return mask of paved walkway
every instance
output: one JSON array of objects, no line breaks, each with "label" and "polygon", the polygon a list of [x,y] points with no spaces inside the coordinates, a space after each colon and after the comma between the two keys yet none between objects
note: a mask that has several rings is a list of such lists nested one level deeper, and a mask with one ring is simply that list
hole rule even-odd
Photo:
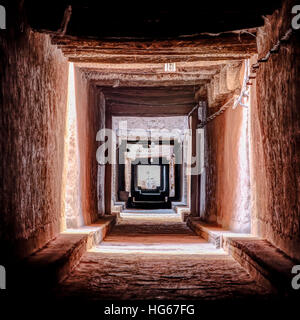
[{"label": "paved walkway", "polygon": [[198,237],[174,214],[156,215],[134,214],[123,214],[121,221],[101,244],[85,254],[78,265],[69,278],[64,281],[57,290],[58,297],[78,297],[89,300],[123,299],[127,300],[164,299],[184,299],[219,300],[251,298],[264,298],[269,293],[253,281],[246,271],[234,260],[221,249],[215,249],[213,245]]}]

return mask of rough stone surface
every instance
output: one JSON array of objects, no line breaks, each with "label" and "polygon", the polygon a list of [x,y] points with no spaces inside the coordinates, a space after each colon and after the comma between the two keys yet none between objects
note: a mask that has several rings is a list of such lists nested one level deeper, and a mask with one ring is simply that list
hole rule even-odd
[{"label": "rough stone surface", "polygon": [[0,131],[1,151],[0,174],[1,178],[0,205],[1,209],[0,224],[1,258],[5,257],[5,251],[11,256],[23,257],[38,249],[55,236],[61,228],[62,197],[61,199],[64,150],[64,143],[67,97],[68,65],[60,50],[51,45],[49,36],[32,32],[25,28],[23,32],[11,28],[1,32],[0,39],[1,59],[0,70],[1,104]]},{"label": "rough stone surface", "polygon": [[92,300],[123,299],[121,300],[173,299],[227,300],[233,297],[237,300],[244,298],[264,298],[268,295],[268,291],[256,284],[243,268],[222,250],[215,249],[212,245],[192,233],[179,219],[178,215],[165,217],[162,215],[157,219],[146,214],[142,218],[137,214],[123,215],[122,220],[100,246],[86,253],[72,274],[56,289],[56,293],[60,299],[73,298],[79,298],[83,301]]},{"label": "rough stone surface", "polygon": [[[257,74],[257,105],[255,101],[255,91],[252,98],[254,102],[251,109],[251,142],[252,146],[251,167],[253,230],[256,234],[265,238],[292,257],[300,259],[300,218],[299,195],[300,176],[299,171],[299,137],[300,119],[299,115],[300,93],[299,73],[300,63],[300,57],[299,34],[295,33],[289,42],[282,46],[278,54],[272,55],[268,62],[262,65]],[[290,28],[291,14],[291,7],[297,1],[286,1],[280,11],[276,11],[272,16],[268,16],[266,25],[258,31],[258,57],[261,58],[285,33]]]},{"label": "rough stone surface", "polygon": [[112,216],[107,216],[102,218],[95,223],[81,228],[71,229],[59,234],[55,239],[51,241],[44,247],[31,255],[13,268],[10,269],[8,281],[10,285],[10,290],[22,295],[26,291],[27,296],[30,287],[30,292],[38,293],[47,291],[65,278],[78,263],[83,254],[89,249],[101,243],[116,222],[116,218]]},{"label": "rough stone surface", "polygon": [[232,237],[229,235],[224,237],[224,247],[259,283],[282,295],[286,295],[290,297],[294,296],[299,298],[299,292],[298,292],[292,288],[291,283],[294,276],[291,272],[293,266],[299,262],[294,261],[287,256],[271,244],[266,240],[252,237],[248,237],[239,238],[238,236]]}]

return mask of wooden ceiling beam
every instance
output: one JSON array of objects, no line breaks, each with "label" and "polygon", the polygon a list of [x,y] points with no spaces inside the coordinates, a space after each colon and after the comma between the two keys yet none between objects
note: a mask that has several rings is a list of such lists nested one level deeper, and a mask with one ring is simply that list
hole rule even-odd
[{"label": "wooden ceiling beam", "polygon": [[196,88],[200,86],[205,85],[211,81],[209,80],[189,80],[179,79],[175,79],[173,80],[166,80],[162,81],[154,80],[153,81],[147,80],[112,80],[93,80],[92,83],[97,86],[102,87],[112,87],[116,88],[121,87],[152,87],[163,86],[167,87],[176,86],[189,86],[193,85]]},{"label": "wooden ceiling beam", "polygon": [[254,35],[244,32],[235,33],[233,32],[216,35],[204,35],[191,38],[172,39],[166,40],[141,41],[108,40],[82,39],[77,37],[52,35],[52,43],[58,46],[64,54],[71,62],[84,63],[113,63],[117,64],[126,63],[156,63],[179,62],[184,62],[222,60],[241,60],[249,57],[257,52],[256,39]]},{"label": "wooden ceiling beam", "polygon": [[213,74],[203,74],[201,73],[197,74],[173,73],[151,74],[132,74],[104,73],[89,71],[86,72],[84,72],[85,77],[90,80],[95,81],[117,80],[120,81],[156,81],[159,86],[160,82],[176,80],[187,81],[191,82],[192,81],[210,80]]},{"label": "wooden ceiling beam", "polygon": [[226,47],[229,51],[231,47],[237,46],[243,48],[242,51],[248,48],[252,50],[256,50],[256,41],[255,34],[250,34],[249,32],[239,31],[238,32],[226,33],[213,35],[205,34],[190,38],[182,38],[163,40],[155,40],[149,41],[137,40],[125,41],[121,39],[111,40],[100,40],[76,37],[74,36],[60,36],[53,34],[51,38],[53,44],[57,45],[61,48],[67,48],[78,49],[82,48],[87,49],[89,48],[94,49],[102,49],[116,50],[120,49],[133,50],[167,50],[169,49],[174,50],[184,50],[196,48],[200,49],[205,48],[206,50],[210,48],[216,50],[217,47]]},{"label": "wooden ceiling beam", "polygon": [[200,55],[196,55],[190,56],[191,55],[181,56],[150,56],[152,55],[144,56],[137,56],[111,55],[101,56],[99,55],[90,57],[84,56],[75,56],[77,55],[67,56],[67,57],[70,62],[79,63],[109,63],[113,64],[136,63],[144,64],[148,63],[152,63],[187,62],[194,62],[207,61],[207,62],[223,60],[232,61],[240,61],[251,57],[251,52],[240,54],[235,54],[231,53],[225,54],[221,51],[219,53],[213,54],[209,53]]},{"label": "wooden ceiling beam", "polygon": [[119,96],[117,97],[136,98],[146,98],[159,97],[163,99],[170,99],[177,98],[180,94],[180,96],[185,97],[194,96],[195,92],[199,89],[199,87],[191,86],[172,86],[167,88],[165,87],[141,88],[132,87],[120,88],[101,87],[100,89],[106,97],[112,97]]},{"label": "wooden ceiling beam", "polygon": [[[101,69],[107,69],[112,72],[115,70],[141,70],[150,69],[157,70],[155,69],[164,70],[164,63],[156,63],[154,62],[145,64],[137,63],[116,64],[110,63],[92,63],[84,62],[82,63],[76,63],[76,67],[83,69],[81,70],[88,69],[94,70]],[[191,62],[187,61],[183,61],[176,63],[176,70],[188,70],[193,69],[196,71],[201,69],[205,69],[210,70],[219,69],[226,64],[233,63],[227,60],[215,60],[213,61],[197,61]]]},{"label": "wooden ceiling beam", "polygon": [[191,95],[187,98],[177,97],[172,99],[168,98],[162,99],[164,98],[158,97],[149,97],[148,100],[146,96],[144,99],[140,98],[132,99],[133,98],[128,99],[122,98],[124,97],[114,96],[115,97],[110,96],[106,97],[106,99],[107,103],[112,104],[110,103],[121,104],[127,104],[130,106],[139,105],[147,107],[157,106],[166,107],[170,107],[178,105],[178,104],[183,105],[190,105],[195,102],[192,95]]},{"label": "wooden ceiling beam", "polygon": [[114,103],[112,104],[108,104],[110,111],[113,116],[157,116],[155,117],[162,116],[178,116],[187,115],[191,111],[195,104],[187,105],[180,105],[168,107],[156,106],[151,106],[151,107],[135,104],[137,105],[118,104]]},{"label": "wooden ceiling beam", "polygon": [[[162,67],[152,68],[148,68],[146,64],[144,69],[129,69],[115,68],[111,69],[109,68],[105,69],[101,68],[80,68],[82,72],[86,73],[89,72],[94,72],[104,74],[112,74],[110,73],[124,75],[122,74],[141,75],[149,75],[153,74],[158,75],[162,75],[166,74],[166,73]],[[196,67],[192,68],[186,68],[180,67],[182,68],[176,68],[176,72],[172,72],[172,74],[181,75],[185,74],[186,75],[193,75],[195,76],[200,74],[205,75],[211,76],[215,74],[220,71],[219,65],[215,67],[207,68]]]}]

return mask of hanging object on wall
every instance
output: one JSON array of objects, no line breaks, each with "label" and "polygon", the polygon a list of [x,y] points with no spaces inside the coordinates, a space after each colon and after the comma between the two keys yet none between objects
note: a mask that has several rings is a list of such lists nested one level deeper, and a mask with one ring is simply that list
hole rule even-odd
[{"label": "hanging object on wall", "polygon": [[165,72],[176,72],[176,63],[165,63]]},{"label": "hanging object on wall", "polygon": [[[280,46],[288,41],[291,37],[293,32],[293,28],[289,28],[286,32],[276,43],[266,54],[265,56],[257,60],[258,61],[250,66],[249,64],[249,60],[245,60],[245,65],[246,69],[243,86],[239,96],[231,99],[224,104],[219,110],[207,118],[198,125],[199,128],[203,128],[205,126],[210,122],[220,115],[227,109],[228,109],[234,99],[233,105],[233,109],[240,105],[242,107],[249,107],[244,101],[248,104],[249,92],[249,87],[253,84],[250,80],[256,79],[257,72],[262,64],[267,63],[273,54],[279,53]],[[188,116],[191,114],[189,112]]]},{"label": "hanging object on wall", "polygon": [[199,101],[198,106],[199,104],[198,111],[198,120],[201,121],[203,120],[203,112],[206,105],[206,102],[204,101]]}]

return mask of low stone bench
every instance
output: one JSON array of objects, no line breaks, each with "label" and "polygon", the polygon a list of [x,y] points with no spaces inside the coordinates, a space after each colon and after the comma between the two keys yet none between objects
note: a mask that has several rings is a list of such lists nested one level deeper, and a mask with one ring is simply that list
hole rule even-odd
[{"label": "low stone bench", "polygon": [[295,276],[291,271],[294,265],[300,265],[300,262],[293,260],[266,240],[248,234],[233,232],[215,225],[205,223],[196,217],[188,217],[187,224],[196,234],[210,242],[214,243],[217,249],[221,247],[231,255],[236,261],[240,263],[254,279],[261,283],[270,290],[283,296],[294,296],[300,294],[299,290],[294,290],[291,285],[292,278]]},{"label": "low stone bench", "polygon": [[225,230],[218,226],[217,225],[207,224],[201,221],[200,218],[194,217],[188,217],[187,222],[188,227],[195,232],[195,233],[209,242],[213,243],[216,247],[216,248],[220,248],[222,245],[222,235]]},{"label": "low stone bench", "polygon": [[300,264],[299,262],[293,260],[269,242],[267,240],[255,237],[241,237],[243,238],[228,236],[224,235],[223,238],[223,246],[226,251],[248,271],[248,273],[261,283],[273,290],[285,296],[293,296],[300,294],[299,289],[298,291],[293,289],[291,283],[292,279],[295,275],[291,271],[294,265]]},{"label": "low stone bench", "polygon": [[47,245],[18,264],[18,269],[15,270],[14,283],[14,287],[33,287],[37,288],[41,287],[45,288],[50,287],[64,280],[77,264],[85,252],[94,246],[102,242],[105,237],[114,225],[116,221],[116,217],[112,216],[106,216],[97,221],[96,223],[76,229],[68,229],[64,232],[58,235],[54,240],[50,241]]}]

